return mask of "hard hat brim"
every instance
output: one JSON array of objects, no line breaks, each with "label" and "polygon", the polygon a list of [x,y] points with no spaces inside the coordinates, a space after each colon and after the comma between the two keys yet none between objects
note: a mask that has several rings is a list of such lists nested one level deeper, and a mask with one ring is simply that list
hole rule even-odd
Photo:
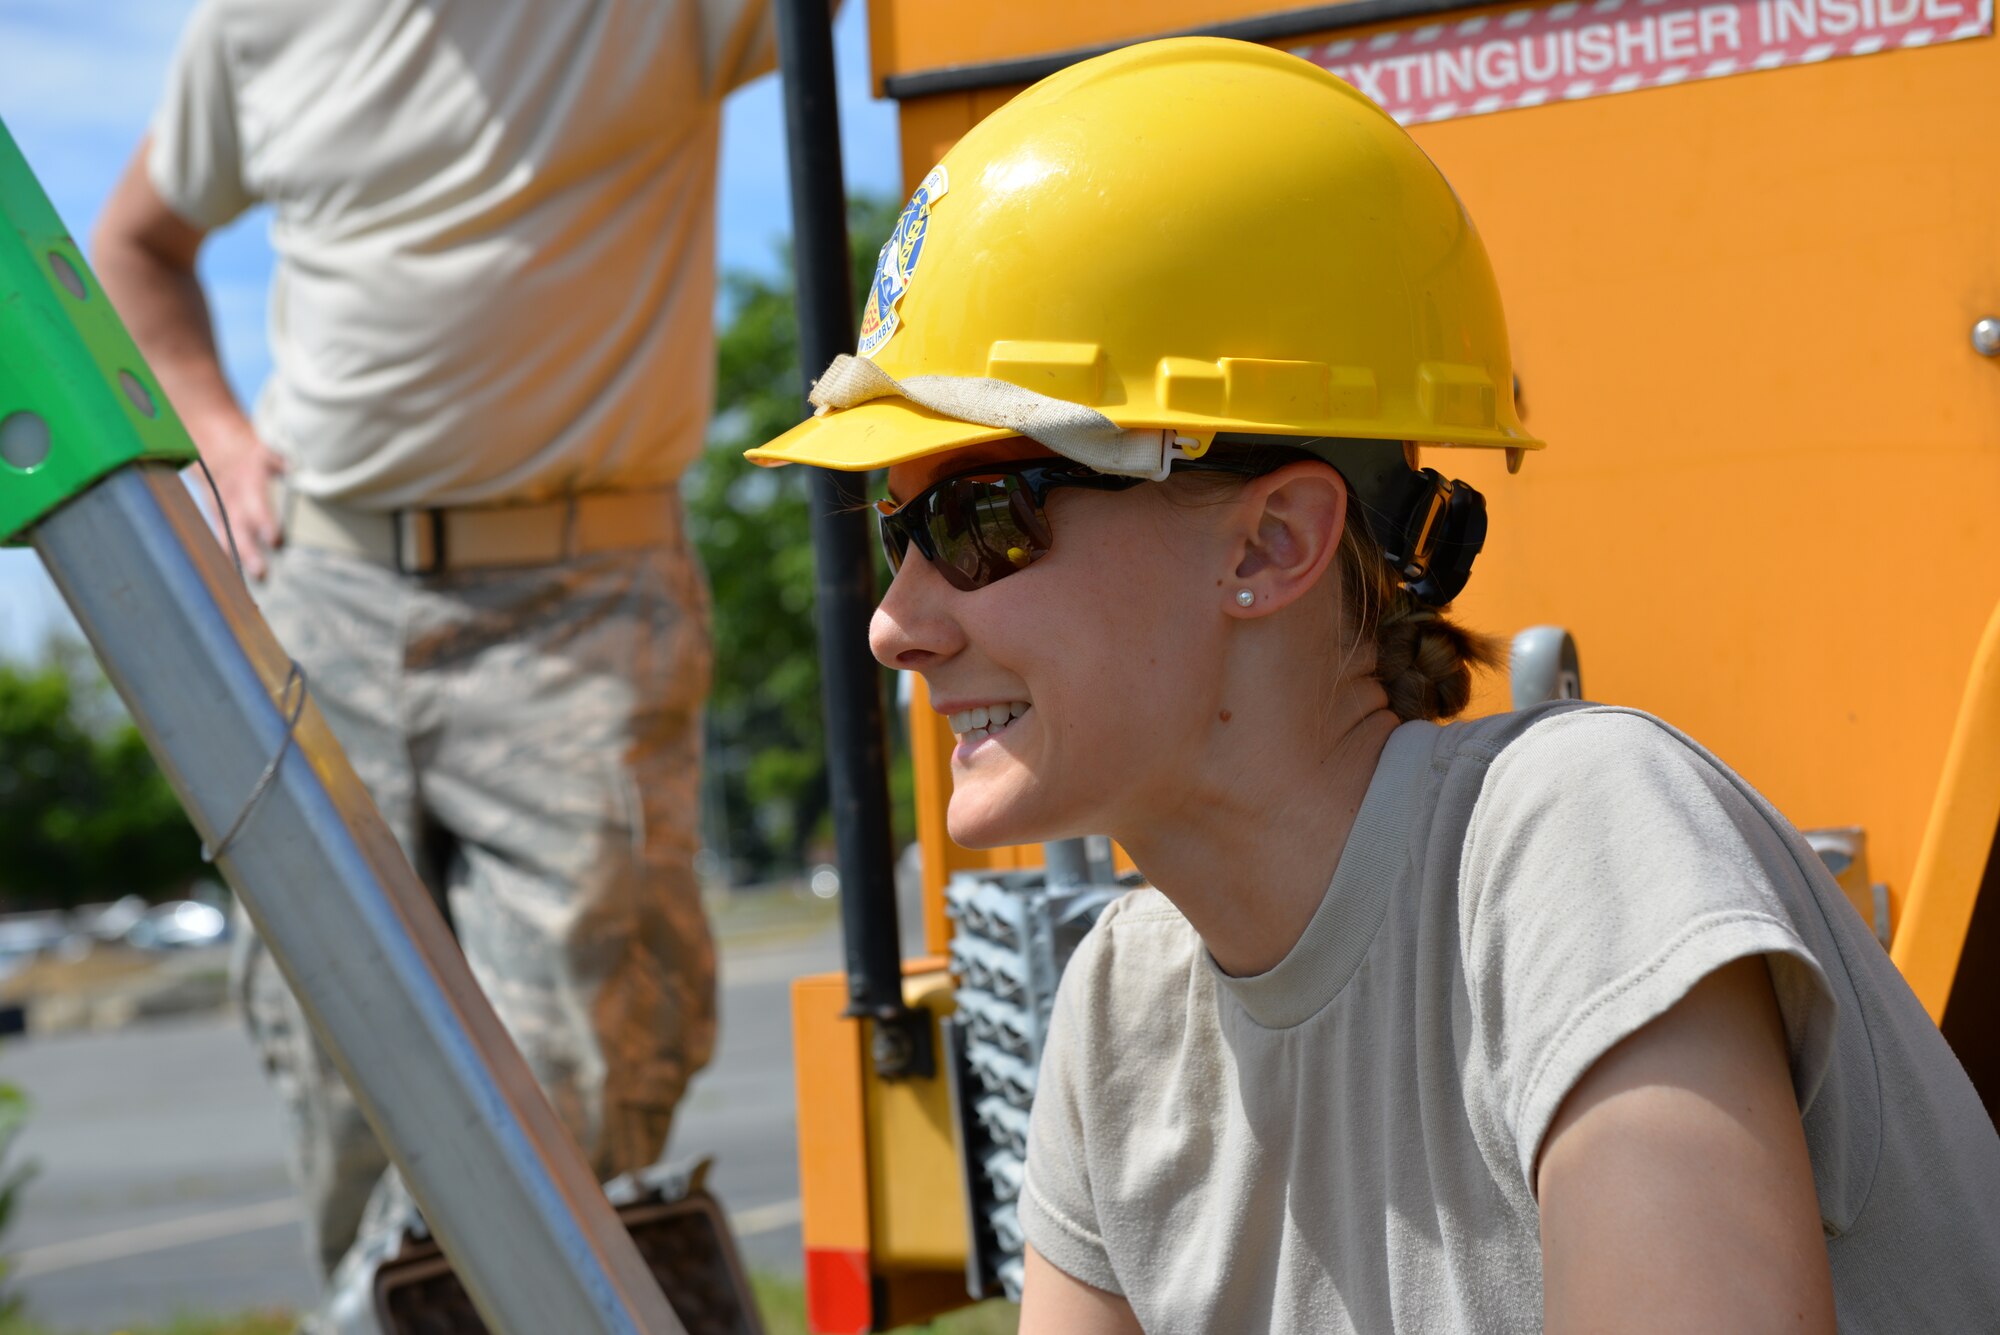
[{"label": "hard hat brim", "polygon": [[[872,471],[907,461],[1015,436],[1017,432],[955,420],[897,397],[887,397],[809,418],[768,444],[746,451],[745,457],[763,466],[799,464],[850,472]],[[1115,410],[1108,414],[1120,427],[1168,426],[1207,438],[1221,432],[1289,437],[1305,434],[1345,439],[1382,439],[1445,447],[1496,448],[1533,452],[1544,448],[1544,442],[1515,427],[1440,430],[1420,424],[1406,430],[1383,430],[1379,423],[1348,421],[1298,425],[1217,418],[1184,418],[1164,423],[1156,420],[1127,421]]]},{"label": "hard hat brim", "polygon": [[768,444],[747,451],[745,457],[763,466],[800,464],[847,472],[873,471],[906,461],[1010,437],[1017,433],[948,418],[902,399],[884,398],[808,419]]}]

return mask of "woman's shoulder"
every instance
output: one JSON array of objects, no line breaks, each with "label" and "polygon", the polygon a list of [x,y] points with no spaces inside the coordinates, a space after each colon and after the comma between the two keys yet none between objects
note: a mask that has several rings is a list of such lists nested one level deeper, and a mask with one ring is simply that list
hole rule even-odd
[{"label": "woman's shoulder", "polygon": [[1555,896],[1571,912],[1586,905],[1616,910],[1605,896],[1623,874],[1634,879],[1633,893],[1658,894],[1661,878],[1714,884],[1737,880],[1766,889],[1787,888],[1792,899],[1810,900],[1815,859],[1788,821],[1743,779],[1687,735],[1657,717],[1634,709],[1571,703],[1466,723],[1444,766],[1457,782],[1447,784],[1439,815],[1461,848],[1460,890],[1475,897],[1506,887],[1514,898]]},{"label": "woman's shoulder", "polygon": [[1183,1009],[1169,1003],[1200,978],[1204,947],[1192,926],[1174,905],[1156,889],[1141,886],[1126,893],[1109,905],[1087,933],[1064,968],[1058,991],[1057,1010],[1077,1013],[1088,1018],[1076,1028],[1116,1043],[1131,1034],[1105,1034],[1106,1028],[1145,1028],[1163,1013],[1178,1015]]},{"label": "woman's shoulder", "polygon": [[1145,977],[1170,978],[1199,963],[1200,939],[1191,924],[1164,894],[1149,885],[1127,891],[1107,906],[1079,945],[1064,972],[1065,982],[1073,975],[1094,979],[1119,974],[1125,981]]},{"label": "woman's shoulder", "polygon": [[1638,709],[1574,702],[1557,703],[1447,726],[1440,741],[1445,768],[1461,780],[1455,785],[1465,802],[1464,817],[1474,829],[1525,821],[1543,829],[1573,816],[1588,821],[1641,821],[1665,803],[1687,812],[1694,793],[1704,799],[1692,805],[1740,824],[1785,826],[1777,812],[1724,762],[1672,724]]},{"label": "woman's shoulder", "polygon": [[1099,935],[1122,934],[1162,934],[1170,936],[1181,931],[1192,933],[1193,929],[1184,916],[1164,894],[1152,886],[1142,885],[1129,890],[1105,908],[1092,932]]},{"label": "woman's shoulder", "polygon": [[1724,768],[1718,760],[1681,730],[1657,716],[1635,708],[1578,701],[1555,701],[1518,710],[1450,724],[1442,728],[1454,761],[1513,768],[1526,766],[1629,765],[1651,756],[1685,757],[1716,768]]}]

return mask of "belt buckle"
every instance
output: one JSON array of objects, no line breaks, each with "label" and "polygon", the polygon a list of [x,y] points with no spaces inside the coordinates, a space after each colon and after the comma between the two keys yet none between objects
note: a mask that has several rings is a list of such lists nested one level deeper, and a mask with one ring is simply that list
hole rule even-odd
[{"label": "belt buckle", "polygon": [[395,567],[400,574],[415,576],[427,576],[442,572],[447,566],[445,513],[442,509],[397,510],[391,516]]}]

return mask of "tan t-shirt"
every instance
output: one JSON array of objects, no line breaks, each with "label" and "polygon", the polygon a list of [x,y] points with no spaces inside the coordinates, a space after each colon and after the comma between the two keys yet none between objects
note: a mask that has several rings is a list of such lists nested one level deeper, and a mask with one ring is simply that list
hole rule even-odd
[{"label": "tan t-shirt", "polygon": [[764,0],[200,0],[183,35],[151,133],[149,176],[168,206],[192,223],[212,230],[261,200],[274,206],[270,334],[274,368],[254,415],[259,432],[291,462],[290,483],[305,494],[376,509],[538,499],[569,491],[636,488],[672,481],[699,450],[711,408],[715,159],[722,95],[772,64],[771,28]]},{"label": "tan t-shirt", "polygon": [[1761,954],[1769,964],[1788,1038],[1844,1332],[2000,1330],[2000,1139],[1939,1032],[1808,847],[1771,807],[1705,751],[1656,719],[1626,710],[1561,707],[1446,727],[1411,722],[1392,735],[1324,901],[1294,949],[1269,973],[1239,980],[1221,974],[1184,918],[1156,891],[1134,891],[1107,910],[1064,972],[1034,1108],[1020,1215],[1032,1246],[1073,1277],[1128,1297],[1147,1332],[1495,1332],[1539,1329],[1542,1273],[1531,1165],[1561,1100],[1598,1057],[1728,961]]}]

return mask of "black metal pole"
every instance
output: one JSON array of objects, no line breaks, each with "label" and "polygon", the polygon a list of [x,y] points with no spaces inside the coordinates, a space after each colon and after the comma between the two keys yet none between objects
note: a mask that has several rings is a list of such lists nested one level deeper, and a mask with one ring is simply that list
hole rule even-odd
[{"label": "black metal pole", "polygon": [[[905,1073],[917,1059],[905,1022],[888,798],[885,716],[881,675],[868,647],[867,628],[875,603],[873,552],[865,507],[867,476],[815,469],[811,478],[817,614],[832,815],[835,830],[851,1013],[878,1020],[875,1060],[886,1073]],[[801,367],[808,387],[838,353],[853,351],[854,315],[829,0],[777,0],[777,35],[786,113]]]}]

